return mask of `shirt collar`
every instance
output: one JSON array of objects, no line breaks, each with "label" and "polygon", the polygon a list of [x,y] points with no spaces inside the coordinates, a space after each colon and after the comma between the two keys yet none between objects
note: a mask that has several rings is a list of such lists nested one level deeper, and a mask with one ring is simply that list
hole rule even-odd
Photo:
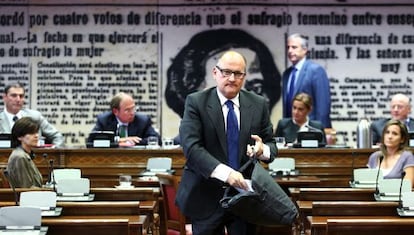
[{"label": "shirt collar", "polygon": [[300,71],[304,64],[306,60],[306,57],[303,58],[292,67],[294,67],[298,70],[296,71]]},{"label": "shirt collar", "polygon": [[[221,106],[224,106],[226,101],[228,100],[230,100],[225,97],[224,96],[218,89],[217,87],[217,92],[220,102]],[[233,103],[235,106],[240,107],[239,96],[239,94],[237,94],[234,98],[230,99]]]}]

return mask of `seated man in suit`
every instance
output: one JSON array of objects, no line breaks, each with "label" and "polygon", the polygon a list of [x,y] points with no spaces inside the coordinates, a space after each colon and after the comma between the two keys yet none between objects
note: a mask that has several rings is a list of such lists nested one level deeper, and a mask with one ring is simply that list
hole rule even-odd
[{"label": "seated man in suit", "polygon": [[54,126],[50,124],[42,114],[36,110],[24,108],[25,100],[25,90],[23,84],[19,83],[13,83],[6,86],[4,90],[3,98],[4,104],[4,110],[0,114],[0,133],[11,133],[12,128],[15,122],[19,119],[23,117],[29,117],[33,119],[39,126],[39,136],[43,136],[46,138],[46,142],[54,145],[57,147],[62,147],[64,144],[64,140],[63,136]]},{"label": "seated man in suit", "polygon": [[[111,111],[105,112],[98,115],[96,123],[92,131],[113,131],[119,138],[118,142],[122,146],[137,145],[146,145],[148,137],[155,136],[160,140],[160,136],[152,126],[152,122],[149,116],[137,113],[134,98],[130,95],[122,92],[117,94],[111,99],[110,104]],[[90,135],[87,142],[93,142]]]},{"label": "seated man in suit", "polygon": [[[321,122],[312,120],[309,120],[308,115],[312,109],[312,98],[308,94],[304,93],[299,93],[294,97],[292,105],[292,118],[284,118],[279,121],[275,133],[275,137],[285,137],[286,143],[292,143],[296,142],[297,138],[297,133],[301,131],[320,131],[324,134],[324,130]],[[322,136],[325,138],[325,135]]]},{"label": "seated man in suit", "polygon": [[379,144],[381,140],[382,131],[386,123],[390,120],[398,120],[406,125],[408,131],[414,131],[414,119],[409,117],[411,110],[410,98],[402,93],[398,93],[391,98],[390,107],[391,118],[382,118],[375,121],[371,123],[372,135],[372,141],[374,145]]}]

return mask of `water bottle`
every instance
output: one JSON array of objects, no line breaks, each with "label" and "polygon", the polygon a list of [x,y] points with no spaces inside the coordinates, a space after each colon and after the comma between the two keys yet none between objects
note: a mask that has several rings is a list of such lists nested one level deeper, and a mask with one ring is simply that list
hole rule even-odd
[{"label": "water bottle", "polygon": [[362,118],[359,122],[357,128],[357,148],[361,149],[364,148],[371,148],[372,146],[372,136],[371,125],[368,119],[366,118]]}]

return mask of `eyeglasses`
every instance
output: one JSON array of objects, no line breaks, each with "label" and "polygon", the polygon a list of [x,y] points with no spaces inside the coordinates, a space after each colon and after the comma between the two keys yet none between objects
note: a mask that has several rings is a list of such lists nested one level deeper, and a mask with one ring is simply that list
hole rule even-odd
[{"label": "eyeglasses", "polygon": [[222,69],[218,66],[215,66],[221,73],[225,78],[229,77],[233,74],[235,79],[243,79],[246,74],[246,73],[241,72],[237,71],[233,71],[228,69]]}]

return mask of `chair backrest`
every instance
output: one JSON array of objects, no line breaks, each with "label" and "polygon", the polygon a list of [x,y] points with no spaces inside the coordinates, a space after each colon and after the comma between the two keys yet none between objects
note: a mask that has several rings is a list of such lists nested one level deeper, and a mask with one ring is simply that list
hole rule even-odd
[{"label": "chair backrest", "polygon": [[287,172],[295,169],[295,159],[293,158],[289,158],[282,157],[278,158],[275,158],[268,166],[270,171],[287,171]]},{"label": "chair backrest", "polygon": [[177,190],[179,185],[180,177],[178,176],[166,174],[156,174],[157,178],[158,177],[162,195],[163,199],[164,215],[166,223],[165,222],[166,227],[167,235],[169,230],[179,231],[181,235],[185,235],[186,233],[185,225],[186,221],[185,216],[180,212],[178,207],[175,204],[175,199]]},{"label": "chair backrest", "polygon": [[172,163],[172,159],[168,157],[153,157],[148,159],[146,168],[150,171],[167,171],[171,170]]},{"label": "chair backrest", "polygon": [[0,175],[1,177],[2,183],[2,187],[5,188],[9,188],[11,187],[9,181],[8,176],[7,169],[3,168]]},{"label": "chair backrest", "polygon": [[77,179],[81,178],[81,170],[79,169],[73,169],[68,168],[64,169],[54,169],[53,172],[53,178],[57,184],[61,179]]},{"label": "chair backrest", "polygon": [[20,206],[27,206],[43,208],[48,208],[48,209],[56,207],[56,203],[57,199],[56,192],[50,191],[26,191],[20,193]]},{"label": "chair backrest", "polygon": [[11,206],[7,206],[5,207],[1,207],[0,210],[0,226],[41,226],[41,209],[39,208],[33,207]]}]

